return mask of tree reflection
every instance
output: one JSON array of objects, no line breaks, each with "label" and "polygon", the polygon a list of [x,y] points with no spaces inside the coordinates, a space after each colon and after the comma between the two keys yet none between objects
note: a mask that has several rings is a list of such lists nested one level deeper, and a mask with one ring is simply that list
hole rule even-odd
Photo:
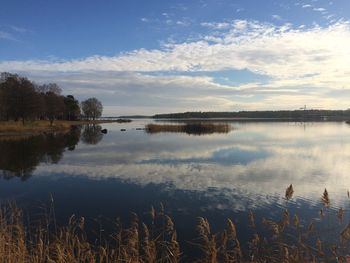
[{"label": "tree reflection", "polygon": [[73,127],[68,133],[53,133],[21,138],[0,138],[0,176],[6,179],[10,179],[14,177],[18,177],[24,180],[30,177],[40,163],[58,163],[61,159],[66,148],[71,151],[74,150],[80,138],[81,128],[77,127]]},{"label": "tree reflection", "polygon": [[82,141],[86,144],[90,144],[94,145],[99,143],[102,139],[103,137],[103,133],[101,132],[102,128],[100,125],[86,125],[84,128],[82,135]]}]

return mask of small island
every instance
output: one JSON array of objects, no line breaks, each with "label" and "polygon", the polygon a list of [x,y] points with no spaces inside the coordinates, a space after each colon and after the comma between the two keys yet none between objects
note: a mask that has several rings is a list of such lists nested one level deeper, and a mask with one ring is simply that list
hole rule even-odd
[{"label": "small island", "polygon": [[206,123],[196,122],[198,123],[175,124],[148,124],[145,129],[147,133],[151,134],[162,133],[185,133],[189,135],[201,135],[212,134],[217,133],[226,134],[230,132],[232,128],[229,124],[225,123]]}]

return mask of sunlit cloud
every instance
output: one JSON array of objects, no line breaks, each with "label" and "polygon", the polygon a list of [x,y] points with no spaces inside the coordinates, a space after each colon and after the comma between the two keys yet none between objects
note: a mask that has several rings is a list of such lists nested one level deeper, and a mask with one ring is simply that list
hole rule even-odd
[{"label": "sunlit cloud", "polygon": [[[231,109],[235,104],[237,109],[265,109],[272,106],[277,109],[287,103],[292,109],[302,104],[310,104],[315,107],[347,108],[348,95],[344,100],[329,96],[329,91],[333,89],[349,90],[350,70],[348,63],[350,56],[350,27],[349,22],[341,20],[326,27],[316,25],[310,28],[294,26],[288,23],[279,26],[269,23],[244,20],[235,20],[228,22],[202,22],[202,26],[214,30],[196,40],[179,43],[165,43],[158,49],[140,49],[113,56],[95,56],[79,59],[60,61],[53,60],[47,61],[30,60],[26,61],[0,61],[0,71],[12,71],[26,74],[39,81],[43,80],[48,73],[52,80],[60,82],[66,91],[75,94],[87,94],[95,89],[105,95],[113,93],[123,101],[127,101],[128,94],[137,99],[129,105],[142,107],[137,100],[158,93],[159,97],[157,106],[169,105],[176,109],[192,110],[190,105],[183,107],[181,101],[191,101],[194,110],[208,110],[208,105],[221,105],[220,110]],[[269,80],[262,82],[251,81],[250,83],[223,84],[209,74],[215,71],[217,75],[226,70],[239,71],[246,70],[258,76],[266,76]],[[243,100],[240,96],[249,96],[255,97],[248,101]],[[203,100],[203,105],[194,103]],[[170,98],[176,94],[179,99]],[[153,72],[162,72],[159,76]],[[201,76],[197,76],[196,72],[201,72]],[[113,106],[110,102],[106,106]]]},{"label": "sunlit cloud", "polygon": [[230,23],[224,22],[219,23],[215,22],[202,22],[200,25],[204,27],[207,27],[211,29],[228,29],[230,27]]},{"label": "sunlit cloud", "polygon": [[312,10],[322,12],[323,12],[327,10],[324,8],[315,8]]},{"label": "sunlit cloud", "polygon": [[[187,72],[204,71],[217,71],[227,69],[247,69],[259,73],[279,78],[290,77],[301,77],[308,74],[322,73],[332,71],[348,71],[347,62],[349,58],[349,52],[346,47],[350,40],[350,28],[348,22],[340,22],[326,28],[316,27],[304,30],[294,29],[290,23],[278,27],[268,23],[260,23],[253,21],[237,20],[232,22],[229,30],[217,36],[221,43],[209,43],[204,40],[174,44],[168,44],[163,49],[151,50],[142,49],[133,51],[113,57],[95,56],[83,59],[59,62],[45,61],[1,61],[0,70],[35,71],[131,71],[183,71]],[[228,24],[214,24],[220,27]],[[326,64],[328,70],[325,70]]]}]

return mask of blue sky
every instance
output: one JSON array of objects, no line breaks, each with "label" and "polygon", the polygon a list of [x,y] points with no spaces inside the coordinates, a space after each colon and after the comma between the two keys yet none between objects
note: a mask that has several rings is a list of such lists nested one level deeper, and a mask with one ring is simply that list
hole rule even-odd
[{"label": "blue sky", "polygon": [[72,94],[81,99],[91,96],[99,97],[105,105],[105,115],[136,114],[196,110],[239,110],[272,109],[296,109],[306,104],[309,108],[350,108],[350,53],[346,47],[350,45],[350,1],[346,0],[287,0],[273,1],[249,0],[143,1],[139,0],[121,1],[40,0],[35,1],[1,0],[0,19],[0,71],[16,72],[25,75],[39,83],[51,81],[56,82],[62,87],[65,94]]}]

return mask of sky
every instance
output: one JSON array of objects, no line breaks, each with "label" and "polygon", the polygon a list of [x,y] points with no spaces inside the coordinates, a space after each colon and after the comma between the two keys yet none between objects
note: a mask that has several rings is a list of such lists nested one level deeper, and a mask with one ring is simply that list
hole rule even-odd
[{"label": "sky", "polygon": [[350,103],[350,0],[193,0],[189,1],[179,0],[103,0],[99,1],[73,0],[0,0],[0,72],[4,71],[23,75],[38,83],[54,82],[60,85],[65,95],[71,94],[81,100],[94,96],[103,102],[105,116],[164,113],[190,111],[222,111],[298,109],[305,106],[310,109],[349,109]]}]

